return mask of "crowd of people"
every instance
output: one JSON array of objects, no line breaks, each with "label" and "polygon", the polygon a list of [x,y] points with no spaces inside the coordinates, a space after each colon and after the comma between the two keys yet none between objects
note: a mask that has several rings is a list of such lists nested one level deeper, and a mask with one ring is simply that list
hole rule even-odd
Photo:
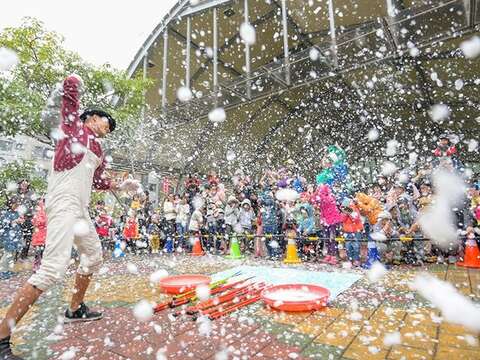
[{"label": "crowd of people", "polygon": [[26,261],[30,249],[34,247],[38,264],[44,247],[46,227],[46,219],[44,210],[40,211],[36,207],[43,207],[43,201],[38,201],[36,194],[31,190],[29,181],[25,179],[21,179],[17,184],[9,184],[13,188],[12,193],[8,195],[4,206],[0,214],[0,248],[4,251],[0,259],[0,278],[8,277],[12,274],[13,264],[18,260]]},{"label": "crowd of people", "polygon": [[[295,171],[295,165],[291,162],[281,169],[266,171],[257,181],[239,169],[232,178],[222,180],[213,170],[206,176],[188,175],[184,182],[182,191],[177,194],[169,193],[158,207],[153,207],[147,196],[133,196],[128,214],[112,219],[103,203],[97,203],[95,220],[98,232],[106,248],[116,249],[120,253],[141,251],[155,253],[191,252],[195,240],[199,239],[204,250],[214,254],[229,254],[232,238],[239,241],[242,252],[258,257],[280,259],[284,256],[288,238],[294,237],[301,257],[306,260],[336,264],[340,261],[349,263],[353,266],[371,266],[367,250],[374,248],[378,251],[377,259],[388,264],[406,264],[420,265],[426,262],[455,262],[462,253],[462,247],[438,248],[426,238],[418,221],[420,215],[431,205],[433,192],[431,175],[435,168],[442,167],[461,174],[462,168],[455,149],[446,136],[439,140],[439,145],[433,154],[434,161],[422,167],[410,177],[405,177],[405,172],[397,172],[388,176],[379,176],[373,184],[361,189],[338,185],[333,181],[322,183],[323,176],[317,176],[316,183],[310,183]],[[461,238],[476,237],[475,229],[480,216],[480,195],[478,182],[471,180],[463,205],[453,211]]]},{"label": "crowd of people", "polygon": [[[420,265],[426,262],[455,262],[463,249],[457,246],[446,249],[439,249],[426,238],[418,221],[419,217],[432,203],[432,172],[436,166],[450,166],[451,171],[456,172],[460,163],[454,147],[441,140],[433,155],[438,161],[425,166],[408,178],[398,172],[388,176],[379,176],[374,183],[362,189],[340,186],[333,181],[322,183],[323,175],[317,176],[316,183],[310,183],[295,171],[293,162],[280,169],[266,171],[257,181],[239,169],[231,179],[223,180],[212,171],[207,176],[187,175],[181,192],[167,194],[162,203],[155,207],[149,199],[148,192],[134,195],[129,202],[128,211],[117,217],[113,216],[110,208],[101,200],[92,208],[91,215],[105,251],[111,251],[115,257],[138,252],[156,254],[160,253],[191,252],[196,239],[200,240],[203,249],[213,254],[229,254],[232,239],[238,240],[242,252],[257,257],[280,259],[284,256],[288,238],[294,238],[300,255],[304,260],[325,262],[334,265],[340,261],[355,266],[370,266],[369,250],[376,249],[378,260],[388,264],[406,264]],[[17,195],[10,197],[1,218],[3,230],[1,236],[4,254],[0,263],[2,274],[9,274],[16,259],[25,258],[32,244],[34,251],[34,271],[39,266],[46,236],[46,219],[44,202],[41,198],[35,206],[26,181],[20,181]],[[476,237],[475,229],[480,218],[480,194],[478,182],[471,180],[464,205],[453,210],[461,238]]]}]

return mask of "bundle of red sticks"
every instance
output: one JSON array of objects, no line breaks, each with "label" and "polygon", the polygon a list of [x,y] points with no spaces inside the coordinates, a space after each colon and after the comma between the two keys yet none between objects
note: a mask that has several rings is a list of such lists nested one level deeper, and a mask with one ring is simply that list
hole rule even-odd
[{"label": "bundle of red sticks", "polygon": [[169,301],[157,305],[154,310],[157,312],[169,308],[175,308],[184,305],[191,304],[181,310],[174,312],[174,316],[186,315],[191,316],[192,321],[201,316],[207,316],[211,320],[219,318],[256,302],[261,298],[261,293],[266,287],[265,283],[252,281],[253,278],[248,278],[232,282],[228,282],[232,277],[240,275],[236,273],[229,278],[210,284],[210,298],[203,300],[198,300],[195,289],[176,296]]}]

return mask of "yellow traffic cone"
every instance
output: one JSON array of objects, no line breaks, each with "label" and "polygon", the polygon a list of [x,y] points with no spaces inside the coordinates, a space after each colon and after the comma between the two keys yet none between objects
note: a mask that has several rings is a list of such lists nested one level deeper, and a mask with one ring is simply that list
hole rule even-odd
[{"label": "yellow traffic cone", "polygon": [[295,232],[291,232],[293,233],[287,234],[288,240],[286,252],[286,256],[284,260],[284,263],[289,264],[297,264],[302,262],[298,255],[296,243],[295,238]]}]

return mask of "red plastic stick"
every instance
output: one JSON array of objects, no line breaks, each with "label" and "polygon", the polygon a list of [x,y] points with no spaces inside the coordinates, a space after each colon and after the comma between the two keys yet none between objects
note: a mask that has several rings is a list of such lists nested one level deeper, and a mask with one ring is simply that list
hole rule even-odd
[{"label": "red plastic stick", "polygon": [[[154,313],[161,311],[168,308],[174,308],[188,303],[197,299],[196,292],[188,291],[188,295],[187,293],[180,298],[175,297],[171,300],[163,303],[158,304],[154,309]],[[211,294],[216,294],[221,293],[238,285],[253,278],[251,277],[246,279],[240,280],[229,284],[223,285],[219,284],[211,290]],[[174,315],[178,315],[181,313],[176,313]]]},{"label": "red plastic stick", "polygon": [[187,314],[189,310],[194,312],[208,308],[225,302],[234,298],[240,294],[244,293],[255,284],[248,284],[241,287],[232,289],[223,293],[220,295],[209,299],[199,303],[195,307],[194,305],[191,309],[187,309]]},{"label": "red plastic stick", "polygon": [[225,310],[231,307],[241,303],[246,300],[261,293],[265,287],[265,284],[262,283],[261,286],[253,288],[254,289],[249,289],[246,293],[240,294],[240,296],[234,298],[229,301],[223,303],[211,308],[205,310],[205,311],[200,312],[204,315],[210,314],[214,314]]},{"label": "red plastic stick", "polygon": [[258,293],[254,296],[246,299],[237,303],[237,304],[233,305],[222,311],[215,312],[209,315],[209,320],[214,320],[226,315],[250,304],[254,303],[260,299],[261,297],[260,293]]},{"label": "red plastic stick", "polygon": [[[239,271],[221,280],[214,282],[209,285],[209,288],[212,289],[219,287],[227,283],[229,279],[240,275],[242,271]],[[196,293],[196,289],[190,289],[192,290],[188,290],[183,293],[174,296],[172,300],[176,300],[185,297],[185,296],[194,297]]]},{"label": "red plastic stick", "polygon": [[249,284],[236,288],[228,289],[222,292],[215,297],[207,299],[185,309],[185,311],[180,311],[173,314],[175,316],[179,316],[185,313],[189,315],[193,315],[197,313],[201,310],[210,307],[215,306],[228,300],[229,298],[245,292],[245,288],[246,289],[254,284]]}]

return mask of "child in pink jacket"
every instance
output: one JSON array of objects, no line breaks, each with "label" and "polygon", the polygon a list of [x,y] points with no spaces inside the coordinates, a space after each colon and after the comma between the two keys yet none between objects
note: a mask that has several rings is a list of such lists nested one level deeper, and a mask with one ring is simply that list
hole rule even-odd
[{"label": "child in pink jacket", "polygon": [[336,204],[336,200],[328,185],[320,185],[317,189],[312,199],[313,204],[320,210],[320,216],[321,222],[324,227],[326,240],[325,241],[325,245],[327,249],[327,254],[324,259],[324,262],[334,265],[337,265],[337,251],[338,249],[336,239],[336,227],[341,223],[343,218],[342,215],[338,209]]},{"label": "child in pink jacket", "polygon": [[39,202],[35,213],[32,220],[32,223],[34,227],[34,231],[32,236],[32,240],[31,244],[34,248],[34,253],[35,255],[33,263],[32,270],[34,273],[39,268],[44,250],[47,231],[47,218],[45,210],[45,202],[42,197]]}]

